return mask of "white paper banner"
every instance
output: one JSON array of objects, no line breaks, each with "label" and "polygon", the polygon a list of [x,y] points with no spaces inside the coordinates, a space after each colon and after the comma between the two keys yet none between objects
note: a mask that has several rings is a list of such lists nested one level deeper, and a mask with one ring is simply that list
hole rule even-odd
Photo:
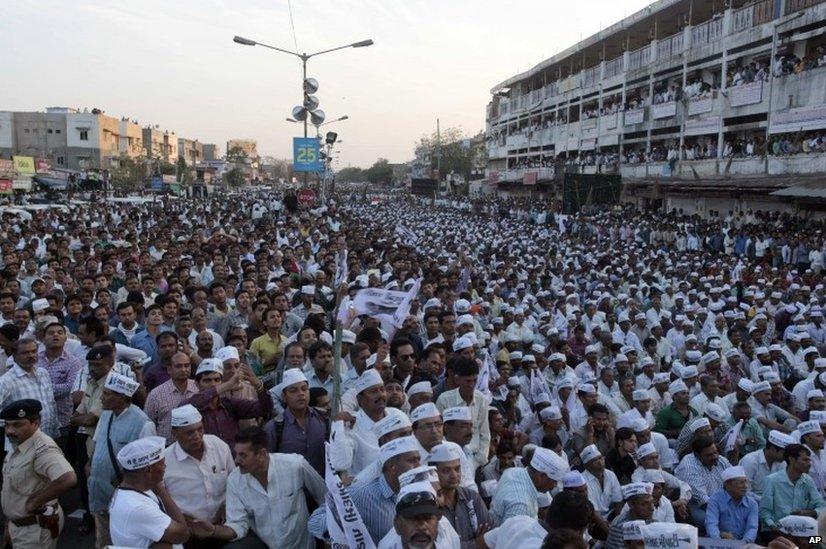
[{"label": "white paper banner", "polygon": [[644,109],[638,109],[634,110],[629,110],[624,113],[624,125],[630,125],[639,124],[644,121]]},{"label": "white paper banner", "polygon": [[759,103],[762,101],[763,81],[760,80],[749,83],[729,88],[728,92],[731,107],[736,107]]},{"label": "white paper banner", "polygon": [[698,546],[698,533],[696,527],[684,524],[672,523],[658,523],[654,522],[646,525],[641,528],[645,539],[644,542],[645,549],[696,549]]},{"label": "white paper banner", "polygon": [[[348,489],[342,483],[338,476],[334,474],[329,458],[326,461],[325,480],[328,490],[328,502],[332,499],[333,507],[328,504],[327,513],[327,526],[334,548],[353,548],[358,547],[366,549],[375,549],[375,546],[357,508],[351,499]],[[330,443],[325,443],[325,455],[330,456]],[[344,522],[339,524],[335,517]]]},{"label": "white paper banner", "polygon": [[676,116],[677,102],[669,102],[660,104],[652,105],[651,109],[652,113],[652,118],[657,119],[671,117]]}]

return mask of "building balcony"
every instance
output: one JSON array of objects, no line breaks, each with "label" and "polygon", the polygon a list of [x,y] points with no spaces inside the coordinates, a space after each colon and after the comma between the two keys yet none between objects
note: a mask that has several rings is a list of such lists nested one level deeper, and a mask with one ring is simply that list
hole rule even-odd
[{"label": "building balcony", "polygon": [[739,176],[776,176],[820,174],[826,172],[826,153],[813,153],[784,156],[719,158],[698,160],[681,160],[676,163],[672,172],[667,162],[652,162],[637,164],[620,164],[619,171],[624,179],[675,179],[694,181],[712,178],[735,178]]}]

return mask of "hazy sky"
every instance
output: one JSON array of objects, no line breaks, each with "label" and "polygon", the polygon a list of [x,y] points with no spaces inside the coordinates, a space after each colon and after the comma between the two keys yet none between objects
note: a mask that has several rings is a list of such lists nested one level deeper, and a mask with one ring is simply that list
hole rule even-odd
[{"label": "hazy sky", "polygon": [[[260,153],[291,157],[291,137],[300,135],[301,128],[284,120],[301,100],[299,59],[258,47],[244,47],[231,42],[235,34],[294,51],[287,0],[116,0],[100,1],[30,0],[5,2],[0,19],[0,62],[4,77],[0,92],[0,110],[43,110],[46,106],[99,107],[114,117],[126,116],[174,131],[180,136],[224,144],[229,137],[257,139]],[[291,0],[299,51],[313,52],[369,38],[375,41],[374,47],[338,51],[309,60],[308,74],[320,80],[319,100],[329,120],[347,114],[351,119],[329,126],[340,133],[341,166],[368,166],[379,156],[399,163],[411,159],[416,140],[435,129],[437,116],[443,127],[456,126],[471,134],[483,129],[490,87],[651,3],[645,0],[533,0]]]}]

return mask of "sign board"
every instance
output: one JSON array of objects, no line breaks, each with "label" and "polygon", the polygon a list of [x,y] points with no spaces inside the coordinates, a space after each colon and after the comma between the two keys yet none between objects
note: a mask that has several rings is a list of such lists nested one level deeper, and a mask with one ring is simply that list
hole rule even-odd
[{"label": "sign board", "polygon": [[12,159],[14,170],[19,174],[36,174],[34,158],[27,156],[13,156]]},{"label": "sign board", "polygon": [[652,114],[652,119],[658,119],[672,117],[676,116],[677,104],[675,101],[665,103],[653,105],[651,106]]},{"label": "sign board", "polygon": [[619,134],[614,134],[612,135],[604,135],[599,137],[599,142],[601,147],[608,146],[618,145],[619,139]]},{"label": "sign board", "polygon": [[583,139],[581,141],[580,149],[584,151],[594,150],[596,146],[596,138],[589,138]]},{"label": "sign board", "polygon": [[821,104],[807,107],[802,107],[791,109],[785,112],[776,112],[772,114],[770,129],[769,133],[782,133],[814,130],[819,129],[826,128],[826,104]]},{"label": "sign board", "polygon": [[11,179],[0,179],[0,194],[10,194],[13,189],[13,184]]},{"label": "sign board", "polygon": [[538,172],[525,172],[523,176],[523,185],[536,185],[538,177]]},{"label": "sign board", "polygon": [[491,185],[496,185],[499,181],[500,175],[498,171],[490,171],[488,177],[488,183]]},{"label": "sign board", "polygon": [[317,138],[303,138],[297,137],[293,139],[294,150],[293,161],[295,172],[317,172],[322,170],[324,166],[320,158],[319,143]]},{"label": "sign board", "polygon": [[587,119],[582,122],[582,129],[591,129],[596,128],[597,123],[597,119],[595,118],[589,118],[591,119]]},{"label": "sign board", "polygon": [[316,196],[314,190],[307,188],[301,188],[297,193],[297,198],[299,202],[304,205],[308,205],[314,202]]},{"label": "sign board", "polygon": [[12,160],[4,159],[0,159],[0,175],[4,175],[10,177],[13,175],[14,169],[14,165]]},{"label": "sign board", "polygon": [[644,538],[644,545],[646,549],[696,549],[698,546],[698,533],[696,527],[685,524],[661,523],[650,523],[641,528]]},{"label": "sign board", "polygon": [[151,181],[151,189],[154,191],[161,191],[163,188],[163,178],[160,176],[154,176]]},{"label": "sign board", "polygon": [[605,129],[615,129],[617,126],[617,113],[613,113],[602,117],[602,121],[601,127]]},{"label": "sign board", "polygon": [[728,93],[731,107],[736,107],[759,103],[762,101],[763,81],[758,80],[753,82],[729,88]]},{"label": "sign board", "polygon": [[578,150],[579,143],[579,139],[576,137],[569,137],[567,140],[566,146],[566,150],[570,151],[574,150]]},{"label": "sign board", "polygon": [[48,173],[51,169],[51,164],[47,160],[43,159],[36,159],[36,170],[38,174]]},{"label": "sign board", "polygon": [[684,134],[687,136],[694,136],[710,134],[716,134],[719,132],[721,121],[721,117],[703,117],[705,118],[689,119],[685,121],[685,130]]},{"label": "sign board", "polygon": [[688,105],[688,115],[691,116],[693,115],[711,112],[713,109],[713,97],[704,97],[691,100]]},{"label": "sign board", "polygon": [[644,116],[645,112],[644,109],[636,109],[624,112],[624,125],[630,125],[639,124],[644,122]]}]

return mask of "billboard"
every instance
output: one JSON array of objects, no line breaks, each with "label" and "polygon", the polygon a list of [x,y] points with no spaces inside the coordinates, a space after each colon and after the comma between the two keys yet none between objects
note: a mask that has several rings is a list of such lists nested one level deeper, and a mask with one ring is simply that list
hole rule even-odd
[{"label": "billboard", "polygon": [[416,195],[431,196],[438,190],[438,180],[427,178],[411,178],[411,193]]}]

